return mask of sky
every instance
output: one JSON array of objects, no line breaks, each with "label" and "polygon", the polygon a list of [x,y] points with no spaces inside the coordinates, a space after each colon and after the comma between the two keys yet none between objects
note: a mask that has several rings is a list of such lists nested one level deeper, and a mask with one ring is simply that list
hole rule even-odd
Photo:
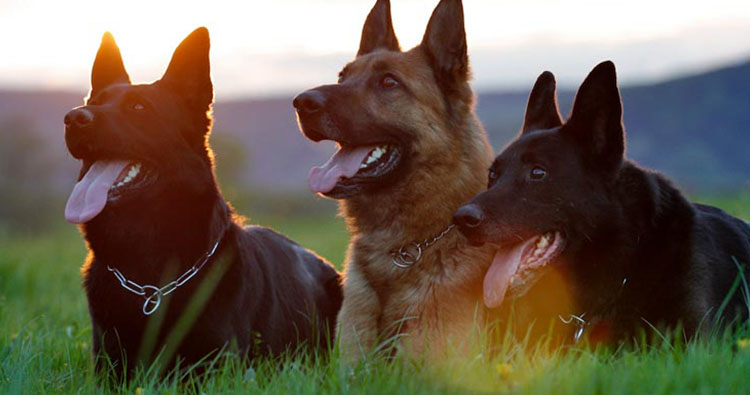
[{"label": "sky", "polygon": [[[148,82],[160,78],[177,44],[197,26],[208,26],[212,41],[211,58],[214,84],[218,100],[240,97],[285,95],[321,84],[335,82],[338,70],[356,54],[362,25],[375,0],[166,1],[146,0],[117,1],[97,0],[0,0],[0,88],[88,91],[90,71],[103,31],[113,32],[133,82]],[[616,62],[620,81],[626,84],[646,83],[750,60],[750,0],[687,1],[663,0],[596,1],[588,0],[464,0],[467,39],[474,75],[473,85],[479,92],[497,89],[528,90],[539,73],[547,69],[555,73],[561,86],[576,87],[595,64],[608,58]],[[392,0],[393,21],[402,48],[410,48],[420,43],[424,29],[437,0]]]}]

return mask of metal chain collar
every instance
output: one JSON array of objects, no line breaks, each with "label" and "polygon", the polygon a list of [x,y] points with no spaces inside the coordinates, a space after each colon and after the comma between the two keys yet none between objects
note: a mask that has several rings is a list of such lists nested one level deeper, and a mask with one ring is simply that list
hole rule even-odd
[{"label": "metal chain collar", "polygon": [[391,251],[392,260],[392,264],[397,267],[402,269],[406,269],[420,261],[424,251],[448,234],[456,225],[451,224],[444,229],[437,235],[421,242],[416,242],[403,246],[397,250]]},{"label": "metal chain collar", "polygon": [[574,344],[578,343],[582,336],[584,332],[585,328],[589,323],[584,318],[586,314],[585,312],[577,316],[573,314],[570,315],[568,319],[564,319],[561,315],[558,316],[561,321],[565,324],[569,324],[573,323],[577,328],[574,334],[573,339]]},{"label": "metal chain collar", "polygon": [[160,288],[152,285],[141,285],[133,281],[126,278],[118,269],[107,266],[107,270],[113,273],[123,288],[145,299],[143,304],[142,311],[144,315],[151,315],[158,309],[162,301],[162,297],[168,295],[183,285],[198,273],[215,253],[223,236],[223,232],[222,234],[207,254],[179,277],[175,280]]},{"label": "metal chain collar", "polygon": [[[574,334],[573,338],[574,344],[578,343],[582,336],[584,332],[586,327],[590,325],[592,321],[587,321],[583,318],[586,316],[586,312],[579,315],[570,314],[568,318],[564,319],[560,314],[558,317],[564,324],[574,324],[577,328]],[[628,280],[627,278],[623,278],[621,283],[621,287],[619,293],[621,293]]]}]

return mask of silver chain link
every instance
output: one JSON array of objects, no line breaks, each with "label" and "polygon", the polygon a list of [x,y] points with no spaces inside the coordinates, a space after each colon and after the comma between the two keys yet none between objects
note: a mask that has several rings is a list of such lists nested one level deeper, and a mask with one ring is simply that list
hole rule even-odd
[{"label": "silver chain link", "polygon": [[152,315],[159,307],[163,297],[168,295],[183,285],[198,273],[215,253],[223,236],[223,232],[222,235],[216,242],[208,253],[200,260],[175,280],[160,288],[152,285],[141,285],[133,281],[126,278],[118,269],[107,266],[107,270],[113,274],[123,288],[145,299],[142,309],[143,315]]},{"label": "silver chain link", "polygon": [[575,325],[577,327],[573,337],[574,344],[578,343],[584,332],[585,328],[589,323],[584,319],[586,314],[585,312],[577,316],[573,314],[570,315],[568,319],[564,319],[561,315],[558,315],[559,319],[566,325],[571,324]]},{"label": "silver chain link", "polygon": [[392,264],[397,267],[402,269],[406,269],[420,261],[423,255],[423,251],[431,246],[448,234],[456,225],[451,224],[438,234],[421,242],[417,242],[403,246],[397,250],[391,252],[392,260]]},{"label": "silver chain link", "polygon": [[[578,343],[582,336],[586,327],[590,325],[591,321],[585,321],[586,312],[579,315],[570,314],[569,318],[565,319],[560,315],[558,315],[559,319],[566,325],[571,324],[575,325],[577,328],[574,334],[573,338],[574,344]],[[625,276],[621,282],[621,286],[620,291],[621,293],[628,280]]]}]

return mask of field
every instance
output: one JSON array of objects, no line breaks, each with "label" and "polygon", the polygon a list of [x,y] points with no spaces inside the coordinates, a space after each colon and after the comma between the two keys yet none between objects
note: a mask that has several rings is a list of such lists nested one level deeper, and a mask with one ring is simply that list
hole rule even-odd
[{"label": "field", "polygon": [[[439,393],[474,392],[571,393],[746,393],[750,387],[750,342],[746,333],[685,344],[665,340],[662,344],[619,350],[573,348],[555,352],[528,351],[509,341],[496,356],[490,357],[484,350],[476,350],[470,359],[449,359],[437,365],[401,360],[390,362],[375,360],[352,369],[342,368],[335,354],[331,361],[308,361],[290,358],[280,364],[267,361],[257,361],[248,366],[232,356],[225,357],[207,377],[182,381],[158,381],[146,373],[138,376],[129,386],[118,391],[141,394],[190,392],[205,393]],[[59,225],[56,229],[32,236],[0,233],[0,394],[35,393],[85,393],[106,391],[97,387],[92,372],[90,354],[90,327],[85,298],[80,285],[79,269],[86,251],[79,234],[72,226]],[[346,245],[346,234],[341,220],[328,215],[317,218],[303,215],[292,216],[255,217],[252,222],[273,227],[321,254],[337,265],[341,265]],[[701,199],[750,219],[750,197]]]}]

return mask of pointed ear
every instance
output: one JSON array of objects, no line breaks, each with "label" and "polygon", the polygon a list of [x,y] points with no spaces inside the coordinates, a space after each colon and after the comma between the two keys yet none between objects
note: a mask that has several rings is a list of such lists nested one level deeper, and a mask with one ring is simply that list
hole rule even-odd
[{"label": "pointed ear", "polygon": [[200,27],[192,32],[177,48],[174,53],[167,70],[161,80],[165,84],[174,89],[193,106],[200,109],[208,109],[213,100],[213,88],[210,73],[210,63],[209,59],[210,41],[208,30],[204,27]]},{"label": "pointed ear", "polygon": [[111,33],[105,31],[92,68],[91,81],[92,89],[89,98],[93,97],[97,93],[101,90],[113,84],[120,83],[130,83],[129,77],[126,71],[122,60],[120,51]]},{"label": "pointed ear", "polygon": [[391,51],[400,51],[400,46],[394,31],[393,27],[389,0],[377,0],[376,4],[374,5],[367,18],[363,27],[360,45],[357,55],[357,57],[367,54],[377,49],[383,49]]},{"label": "pointed ear", "polygon": [[583,82],[576,95],[570,117],[562,131],[575,138],[582,147],[588,152],[598,165],[607,165],[618,166],[623,159],[625,152],[625,133],[622,118],[622,103],[617,83],[615,65],[610,61],[605,61],[596,66]]},{"label": "pointed ear", "polygon": [[549,129],[561,126],[562,122],[557,103],[556,92],[556,83],[554,75],[548,71],[544,71],[538,78],[530,94],[526,110],[524,122],[521,133],[524,134],[531,131]]},{"label": "pointed ear", "polygon": [[448,88],[469,80],[469,64],[464,23],[463,9],[461,0],[441,0],[433,12],[420,45],[428,55],[439,83]]}]

